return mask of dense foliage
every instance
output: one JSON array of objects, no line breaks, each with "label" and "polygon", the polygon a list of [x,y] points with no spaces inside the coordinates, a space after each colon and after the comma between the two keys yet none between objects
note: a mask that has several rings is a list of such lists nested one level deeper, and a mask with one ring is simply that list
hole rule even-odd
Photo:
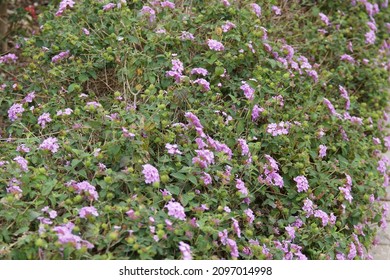
[{"label": "dense foliage", "polygon": [[377,226],[385,227],[387,206],[379,202],[388,183],[388,160],[382,155],[390,146],[384,130],[387,116],[384,111],[388,101],[389,41],[389,12],[386,1],[256,1],[212,0],[174,1],[79,1],[63,0],[39,17],[41,28],[33,37],[21,39],[15,52],[0,56],[0,136],[0,257],[6,259],[338,259],[368,259],[367,251],[373,244]]}]

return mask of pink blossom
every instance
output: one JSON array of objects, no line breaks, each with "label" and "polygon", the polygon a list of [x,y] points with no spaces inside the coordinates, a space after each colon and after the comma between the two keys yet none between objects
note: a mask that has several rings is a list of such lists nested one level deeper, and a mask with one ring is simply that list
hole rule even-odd
[{"label": "pink blossom", "polygon": [[181,251],[183,260],[192,260],[191,249],[189,245],[181,241],[179,243],[179,250]]},{"label": "pink blossom", "polygon": [[304,206],[302,207],[302,211],[303,210],[307,213],[306,217],[309,217],[314,214],[314,205],[312,201],[308,198],[307,197],[304,201]]},{"label": "pink blossom", "polygon": [[244,182],[242,180],[238,179],[236,179],[236,187],[239,191],[241,193],[246,196],[248,195],[248,190],[245,186]]},{"label": "pink blossom", "polygon": [[255,13],[257,17],[261,17],[261,8],[258,4],[254,3],[250,4],[251,7],[253,12]]},{"label": "pink blossom", "polygon": [[20,168],[20,169],[24,171],[28,171],[28,161],[22,157],[20,156],[18,156],[13,159],[18,164]]},{"label": "pink blossom", "polygon": [[348,110],[350,109],[350,101],[348,93],[346,89],[340,85],[339,86],[339,90],[342,98],[343,97],[346,101],[345,109]]},{"label": "pink blossom", "polygon": [[347,256],[349,260],[351,260],[355,258],[357,253],[355,244],[352,241],[349,246],[349,251],[348,256]]},{"label": "pink blossom", "polygon": [[365,42],[370,45],[374,44],[376,39],[376,36],[374,31],[372,30],[371,30],[365,34]]},{"label": "pink blossom", "polygon": [[281,15],[281,9],[280,8],[276,6],[272,6],[271,8],[272,10],[275,14],[276,15]]},{"label": "pink blossom", "polygon": [[73,181],[73,180],[65,184],[68,185],[66,186],[73,188],[77,194],[84,194],[88,199],[93,200],[98,200],[99,196],[96,190],[96,188],[87,181],[77,182]]},{"label": "pink blossom", "polygon": [[124,127],[122,127],[122,132],[124,137],[127,138],[134,138],[135,136],[136,135],[130,132]]},{"label": "pink blossom", "polygon": [[247,216],[247,221],[250,223],[248,224],[252,224],[255,218],[255,217],[252,210],[248,208],[249,209],[244,210],[245,215]]},{"label": "pink blossom", "polygon": [[103,11],[107,11],[113,9],[116,5],[113,3],[109,3],[103,6]]},{"label": "pink blossom", "polygon": [[344,54],[340,56],[340,60],[342,61],[346,61],[352,63],[356,62],[355,61],[353,57],[347,54]]},{"label": "pink blossom", "polygon": [[222,29],[224,33],[225,33],[236,27],[237,26],[233,23],[229,21],[225,21],[227,22],[221,26]]},{"label": "pink blossom", "polygon": [[58,142],[57,138],[53,137],[50,137],[46,139],[40,144],[39,149],[51,151],[53,154],[57,152],[59,148]]},{"label": "pink blossom", "polygon": [[82,28],[83,33],[88,36],[90,35],[90,33],[88,29],[84,28]]},{"label": "pink blossom", "polygon": [[64,0],[60,2],[60,4],[59,8],[56,13],[55,16],[61,16],[63,13],[67,8],[67,7],[72,8],[74,6],[75,2],[71,0]]},{"label": "pink blossom", "polygon": [[208,71],[206,69],[202,68],[193,68],[190,73],[193,75],[196,74],[204,76],[208,75]]},{"label": "pink blossom", "polygon": [[319,156],[320,158],[324,158],[326,155],[327,147],[324,145],[320,145],[319,148]]},{"label": "pink blossom", "polygon": [[15,61],[19,58],[15,55],[16,54],[11,53],[1,56],[0,57],[0,64],[7,64],[13,62],[17,62]]},{"label": "pink blossom", "polygon": [[22,144],[18,146],[16,150],[17,151],[26,153],[30,152],[30,148],[26,147],[25,144]]},{"label": "pink blossom", "polygon": [[329,220],[329,216],[324,211],[320,210],[315,210],[314,213],[314,217],[316,217],[321,218],[322,222],[322,225],[325,226],[328,224]]},{"label": "pink blossom", "polygon": [[259,118],[260,114],[260,113],[264,112],[264,108],[260,107],[256,104],[253,108],[251,116],[252,117],[252,121],[254,122]]},{"label": "pink blossom", "polygon": [[12,122],[18,119],[22,114],[25,110],[22,105],[23,104],[15,103],[9,108],[8,112],[8,116],[10,120]]},{"label": "pink blossom", "polygon": [[273,123],[269,124],[267,127],[267,133],[269,133],[273,136],[283,135],[287,135],[289,132],[289,123],[281,122],[279,124]]},{"label": "pink blossom", "polygon": [[165,146],[165,147],[168,151],[168,153],[172,155],[179,154],[179,155],[183,153],[179,151],[178,146],[177,144],[172,144],[174,145],[167,143]]},{"label": "pink blossom", "polygon": [[198,84],[202,87],[202,91],[205,92],[209,91],[210,89],[210,83],[204,79],[202,77],[201,79],[197,79],[193,81],[194,84]]},{"label": "pink blossom", "polygon": [[164,7],[168,8],[173,9],[175,8],[175,4],[173,2],[167,1],[163,1],[159,4],[161,4],[161,7],[166,8]]},{"label": "pink blossom", "polygon": [[331,114],[332,115],[337,116],[335,117],[341,118],[341,115],[338,113],[336,111],[332,103],[326,98],[324,98],[323,101],[324,103],[328,108]]},{"label": "pink blossom", "polygon": [[245,139],[241,139],[241,138],[237,140],[238,142],[239,148],[240,146],[241,154],[242,156],[249,155],[250,153],[249,148],[247,144]]},{"label": "pink blossom", "polygon": [[233,240],[228,238],[227,241],[227,245],[229,246],[231,255],[234,258],[238,258],[239,256],[238,248],[236,243],[237,242]]},{"label": "pink blossom", "polygon": [[211,184],[212,182],[212,177],[210,176],[211,175],[205,172],[203,172],[203,176],[202,174],[201,179],[204,185],[206,185],[206,186]]},{"label": "pink blossom", "polygon": [[79,216],[82,218],[88,218],[90,216],[97,216],[95,217],[99,216],[99,215],[95,207],[91,206],[87,207],[84,207],[79,210]]},{"label": "pink blossom", "polygon": [[156,18],[156,14],[155,10],[154,10],[150,7],[146,5],[141,9],[141,12],[140,10],[141,15],[149,15],[149,22],[154,22]]},{"label": "pink blossom", "polygon": [[329,25],[330,24],[329,19],[325,14],[321,13],[319,13],[320,19],[327,25]]},{"label": "pink blossom", "polygon": [[38,120],[38,124],[43,128],[45,128],[47,123],[51,122],[52,120],[49,113],[44,113],[40,116],[39,116]]},{"label": "pink blossom", "polygon": [[241,232],[238,221],[236,219],[232,218],[231,218],[233,222],[233,229],[237,236],[238,237],[240,238],[241,236]]},{"label": "pink blossom", "polygon": [[285,228],[286,231],[289,236],[290,240],[293,240],[295,237],[295,228],[292,226],[290,225],[286,227]]},{"label": "pink blossom", "polygon": [[243,90],[244,94],[247,99],[251,101],[252,99],[253,101],[254,97],[255,89],[254,89],[247,84],[246,82],[242,82],[242,87],[241,85],[240,89]]},{"label": "pink blossom", "polygon": [[75,249],[80,249],[83,247],[90,249],[94,247],[94,245],[87,241],[82,239],[81,237],[72,233],[73,227],[74,229],[74,224],[70,222],[67,223],[53,228],[53,231],[57,233],[58,239],[58,241],[62,244],[68,244],[72,245]]},{"label": "pink blossom", "polygon": [[214,163],[214,154],[212,151],[208,150],[195,150],[195,151],[197,154],[197,156],[192,159],[192,163],[198,165],[199,165],[200,168],[206,168],[210,165]]},{"label": "pink blossom", "polygon": [[167,205],[164,207],[168,209],[168,215],[176,218],[181,220],[185,220],[186,216],[185,212],[183,207],[179,202],[169,201]]},{"label": "pink blossom", "polygon": [[207,42],[208,45],[211,50],[219,51],[223,51],[224,49],[224,48],[223,44],[213,39],[208,39]]},{"label": "pink blossom", "polygon": [[61,52],[57,55],[54,56],[51,61],[54,63],[56,63],[65,59],[69,57],[70,56],[70,52],[68,49],[67,51]]},{"label": "pink blossom", "polygon": [[194,35],[191,33],[186,31],[182,31],[181,33],[180,40],[185,41],[187,40],[192,41],[195,39]]},{"label": "pink blossom", "polygon": [[222,4],[226,7],[230,6],[231,5],[228,0],[220,0]]},{"label": "pink blossom", "polygon": [[148,184],[156,183],[160,181],[160,179],[158,171],[156,168],[149,164],[145,164],[144,166],[143,164],[143,169],[142,173],[143,173],[145,179],[145,183]]},{"label": "pink blossom", "polygon": [[298,176],[294,178],[294,180],[297,184],[297,186],[298,192],[302,192],[302,191],[306,192],[308,190],[309,186],[308,182],[305,176]]}]

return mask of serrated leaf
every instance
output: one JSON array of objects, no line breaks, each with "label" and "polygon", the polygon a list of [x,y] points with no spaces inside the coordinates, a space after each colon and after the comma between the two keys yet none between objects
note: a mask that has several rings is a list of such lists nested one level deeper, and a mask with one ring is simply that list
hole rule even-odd
[{"label": "serrated leaf", "polygon": [[169,192],[175,195],[179,195],[180,191],[180,188],[177,186],[169,186],[165,187],[167,188]]},{"label": "serrated leaf", "polygon": [[183,194],[181,198],[182,205],[185,207],[195,196],[195,194],[193,193],[189,193],[187,194]]}]

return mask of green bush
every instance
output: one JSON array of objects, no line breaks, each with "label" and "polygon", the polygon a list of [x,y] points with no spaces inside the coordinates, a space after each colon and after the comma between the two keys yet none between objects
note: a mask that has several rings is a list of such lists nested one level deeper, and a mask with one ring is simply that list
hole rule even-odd
[{"label": "green bush", "polygon": [[385,137],[383,113],[388,101],[389,12],[381,3],[379,14],[374,6],[344,1],[261,1],[257,7],[250,1],[176,1],[173,9],[168,1],[123,1],[107,6],[108,1],[65,1],[50,9],[40,17],[41,29],[34,37],[21,39],[17,58],[3,55],[0,66],[5,70],[0,78],[0,101],[2,125],[0,189],[0,257],[6,259],[341,259],[370,259],[367,251],[373,244],[377,226],[385,227],[387,207],[379,202],[388,183],[387,167],[390,162],[380,155],[389,148],[389,139]]}]

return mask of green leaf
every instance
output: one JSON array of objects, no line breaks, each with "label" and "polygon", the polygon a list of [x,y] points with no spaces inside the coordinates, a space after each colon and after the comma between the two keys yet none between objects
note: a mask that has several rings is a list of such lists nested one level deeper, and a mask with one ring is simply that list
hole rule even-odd
[{"label": "green leaf", "polygon": [[195,196],[195,194],[191,192],[190,193],[184,194],[182,195],[181,200],[183,206],[185,207]]},{"label": "green leaf", "polygon": [[187,176],[185,174],[179,173],[172,173],[171,176],[175,177],[177,179],[182,181],[186,181],[187,180]]},{"label": "green leaf", "polygon": [[29,229],[29,227],[25,226],[20,228],[16,231],[15,231],[13,235],[18,236],[16,235],[22,234],[28,231]]},{"label": "green leaf", "polygon": [[180,191],[180,188],[177,186],[171,186],[173,185],[169,186],[166,187],[169,192],[175,195],[179,195]]},{"label": "green leaf", "polygon": [[52,190],[57,182],[57,180],[55,179],[50,181],[49,181],[45,184],[43,186],[42,191],[42,195],[45,196],[49,195],[49,194]]},{"label": "green leaf", "polygon": [[189,176],[188,177],[189,181],[193,183],[194,185],[198,185],[198,183],[196,177],[192,175],[191,175]]}]

